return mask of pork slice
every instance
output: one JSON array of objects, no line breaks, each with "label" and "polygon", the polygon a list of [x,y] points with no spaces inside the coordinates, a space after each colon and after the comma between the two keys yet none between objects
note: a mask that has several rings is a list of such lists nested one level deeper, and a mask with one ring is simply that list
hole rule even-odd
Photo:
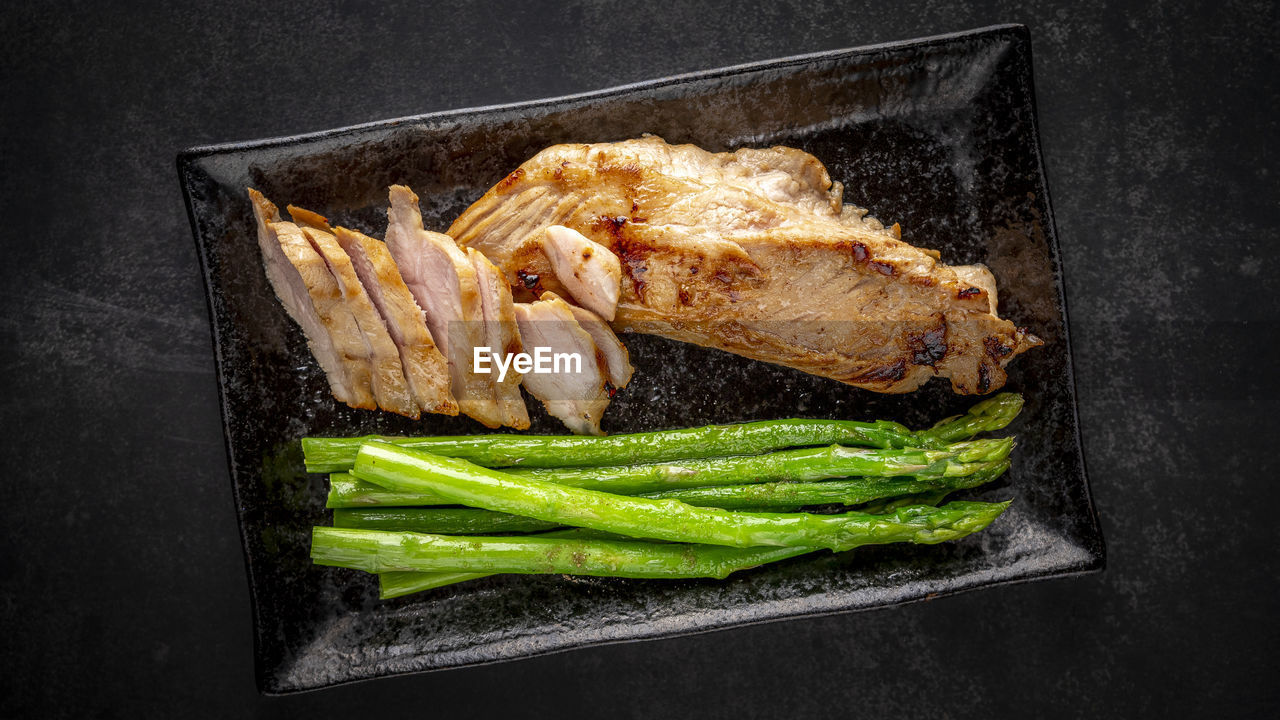
[{"label": "pork slice", "polygon": [[[381,409],[417,419],[419,415],[419,408],[411,395],[397,349],[382,318],[359,279],[351,259],[333,234],[309,224],[302,228],[303,233],[322,258],[338,286],[344,301],[360,332],[364,348],[364,356],[372,372],[371,381],[374,397]],[[290,206],[292,216],[298,210]]]},{"label": "pork slice", "polygon": [[[585,308],[570,304],[569,306],[577,322],[591,337],[602,357],[608,381],[615,388],[623,388],[628,384],[634,372],[634,367],[630,364],[628,351],[609,325],[599,316]],[[542,299],[559,298],[553,292],[547,292],[542,295]]]},{"label": "pork slice", "polygon": [[406,285],[384,242],[339,226],[333,231],[339,243],[349,256],[356,273],[370,300],[385,322],[390,339],[395,343],[414,401],[423,412],[450,415],[458,414],[458,406],[451,393],[448,363],[434,341],[425,323],[424,315]]},{"label": "pork slice", "polygon": [[[511,290],[496,268],[484,256],[474,249],[467,249],[467,255],[475,271],[480,291],[485,335],[485,344],[492,353],[503,359],[521,353],[522,347],[515,320]],[[521,374],[509,367],[508,372],[495,382],[495,397],[500,411],[503,415],[503,424],[518,429],[527,429],[530,424],[526,406],[520,392]]]},{"label": "pork slice", "polygon": [[332,393],[338,401],[349,404],[355,403],[360,395],[355,388],[355,380],[350,377],[329,333],[317,312],[303,277],[287,257],[272,225],[282,221],[277,207],[256,190],[248,187],[257,227],[257,239],[263,259],[265,272],[274,291],[287,313],[302,329],[312,354],[326,375]]},{"label": "pork slice", "polygon": [[[559,419],[574,433],[601,435],[600,420],[609,403],[609,391],[604,369],[604,360],[589,334],[578,324],[569,305],[555,296],[532,303],[514,304],[514,311],[523,345],[536,358],[540,351],[552,357],[558,354],[571,358],[576,355],[578,359],[576,365],[571,362],[561,365],[558,372],[539,372],[537,367],[523,376],[523,385],[532,395],[543,403],[548,413]],[[553,359],[551,369],[556,370]]]},{"label": "pork slice", "polygon": [[417,197],[408,187],[396,185],[390,188],[386,243],[407,287],[425,314],[427,326],[448,362],[452,391],[461,412],[491,428],[501,427],[504,416],[497,403],[493,376],[475,373],[473,365],[474,348],[484,345],[483,309],[475,271],[465,254],[449,236],[427,231],[423,228]]},{"label": "pork slice", "polygon": [[372,390],[372,371],[364,338],[336,280],[330,272],[324,260],[312,245],[302,229],[292,222],[275,222],[267,226],[275,235],[285,257],[299,275],[307,291],[321,327],[325,330],[332,344],[334,355],[350,382],[351,398],[345,401],[349,406],[365,409],[376,409],[377,405]]},{"label": "pork slice", "polygon": [[621,269],[619,260],[608,248],[587,238],[576,230],[560,225],[552,225],[546,229],[541,245],[557,278],[577,304],[610,321],[614,320],[620,293]]}]

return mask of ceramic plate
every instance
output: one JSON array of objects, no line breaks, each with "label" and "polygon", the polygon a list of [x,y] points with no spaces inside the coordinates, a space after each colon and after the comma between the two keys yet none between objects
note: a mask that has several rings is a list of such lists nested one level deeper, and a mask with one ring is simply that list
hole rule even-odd
[{"label": "ceramic plate", "polygon": [[[796,57],[663,79],[566,98],[418,116],[301,136],[192,149],[179,155],[178,166],[206,282],[231,477],[251,588],[260,689],[268,693],[293,692],[366,678],[491,662],[596,644],[678,635],[765,621],[885,606],[989,585],[1099,569],[1105,556],[1081,457],[1058,247],[1038,147],[1029,38],[1024,27],[1004,26],[939,37]],[[305,435],[477,433],[484,429],[465,418],[428,417],[420,421],[340,407],[263,275],[245,186],[254,186],[279,203],[313,208],[341,224],[382,236],[387,185],[406,182],[422,196],[427,227],[440,230],[494,183],[542,148],[556,143],[619,140],[649,132],[716,151],[746,146],[791,145],[815,154],[846,188],[845,199],[902,228],[904,240],[940,250],[948,264],[985,262],[998,278],[1003,316],[1031,329],[1047,343],[1011,362],[1008,388],[1026,394],[1026,409],[1012,429],[1021,438],[1011,472],[973,497],[1015,500],[1010,510],[985,532],[947,545],[869,547],[842,554],[821,553],[734,575],[726,581],[638,581],[552,577],[492,577],[392,601],[378,601],[375,578],[353,571],[312,566],[308,558],[310,527],[328,523],[323,477],[305,474],[298,442]],[[790,416],[897,420],[920,426],[965,409],[975,398],[955,396],[940,379],[909,395],[884,396],[720,352],[645,336],[625,336],[637,373],[606,414],[606,429],[622,432]],[[559,424],[530,404],[536,434],[562,432]]]}]

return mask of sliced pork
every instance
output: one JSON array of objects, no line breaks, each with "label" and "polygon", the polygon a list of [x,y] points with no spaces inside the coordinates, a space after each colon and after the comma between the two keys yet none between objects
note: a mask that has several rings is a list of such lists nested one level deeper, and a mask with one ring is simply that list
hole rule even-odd
[{"label": "sliced pork", "polygon": [[[634,369],[629,360],[629,354],[626,348],[606,322],[599,316],[587,309],[570,304],[570,308],[576,321],[591,337],[603,360],[607,379],[614,388],[622,388],[626,386],[634,373]],[[555,294],[548,291],[542,295],[542,299],[558,298]]]},{"label": "sliced pork", "polygon": [[391,186],[386,244],[408,288],[423,311],[432,336],[448,361],[452,392],[462,412],[490,428],[500,427],[506,415],[499,407],[495,393],[494,376],[474,373],[473,350],[485,343],[482,301],[474,267],[466,255],[448,235],[426,231],[423,226],[417,197],[407,186]]},{"label": "sliced pork", "polygon": [[522,165],[465,211],[448,230],[458,242],[483,252],[513,284],[537,276],[533,289],[566,292],[543,248],[543,230],[549,225],[566,225],[607,248],[620,260],[622,283],[614,329],[661,335],[791,367],[877,392],[907,392],[934,376],[947,378],[957,393],[987,393],[1006,383],[1005,365],[1015,356],[1042,343],[1034,335],[997,316],[994,277],[981,265],[952,267],[938,262],[938,253],[901,242],[897,225],[887,228],[858,209],[843,205],[842,190],[816,158],[797,149],[777,148],[713,154],[690,145],[674,146],[650,136],[616,143],[559,145],[546,149]]},{"label": "sliced pork", "polygon": [[337,240],[350,258],[359,280],[384,321],[391,340],[395,343],[413,399],[422,412],[452,415],[458,414],[458,406],[451,393],[448,363],[436,345],[425,323],[424,315],[403,280],[384,242],[339,226],[334,231]]},{"label": "sliced pork", "polygon": [[618,258],[606,247],[587,238],[576,230],[559,225],[547,227],[541,242],[541,248],[548,260],[558,281],[563,285],[577,305],[588,309],[608,321],[614,320],[620,293],[621,269]]},{"label": "sliced pork", "polygon": [[365,338],[340,288],[320,254],[316,251],[302,228],[291,222],[276,222],[268,226],[274,232],[287,259],[299,274],[308,292],[321,324],[331,340],[337,358],[350,382],[351,399],[345,400],[351,406],[366,409],[375,409],[377,405],[372,389],[372,372]]},{"label": "sliced pork", "polygon": [[333,234],[327,231],[328,223],[318,215],[319,223],[313,222],[312,213],[305,215],[290,205],[290,213],[302,226],[303,233],[322,258],[336,282],[349,311],[354,318],[364,341],[365,356],[372,372],[371,383],[375,400],[381,409],[416,419],[420,416],[418,405],[411,395],[398,350],[382,318],[357,275],[351,259]]},{"label": "sliced pork", "polygon": [[574,433],[601,435],[600,420],[611,399],[604,369],[605,363],[591,337],[577,322],[570,306],[558,297],[551,296],[533,303],[513,305],[525,351],[536,358],[540,347],[549,356],[549,368],[557,372],[538,372],[538,367],[523,376],[523,385],[532,395],[543,403],[548,413],[559,419]]},{"label": "sliced pork", "polygon": [[482,255],[473,249],[467,249],[467,256],[475,271],[481,298],[485,343],[494,357],[507,368],[506,373],[495,377],[495,396],[502,424],[518,429],[527,429],[530,425],[527,409],[520,391],[521,374],[513,369],[509,358],[521,352],[522,348],[514,314],[511,289],[498,270]]},{"label": "sliced pork", "polygon": [[[311,291],[301,271],[288,257],[273,225],[283,222],[277,207],[256,190],[249,187],[248,191],[255,214],[259,247],[263,257],[265,272],[272,287],[288,314],[302,329],[313,356],[325,374],[334,397],[344,403],[372,408],[372,398],[367,387],[360,385],[360,375],[349,372],[312,300]],[[309,273],[318,268],[323,269],[323,260],[318,267],[303,252],[300,260]]]}]

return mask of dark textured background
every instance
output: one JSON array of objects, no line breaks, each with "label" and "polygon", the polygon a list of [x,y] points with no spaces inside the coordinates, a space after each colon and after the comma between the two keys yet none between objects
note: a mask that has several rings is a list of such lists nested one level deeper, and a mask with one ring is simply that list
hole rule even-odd
[{"label": "dark textured background", "polygon": [[[1022,717],[1265,716],[1280,708],[1273,508],[1280,499],[1275,458],[1278,335],[1277,10],[1271,2],[1172,4],[926,2],[855,4],[774,2],[757,7],[710,3],[430,4],[419,0],[370,6],[357,2],[292,3],[287,11],[253,4],[6,4],[0,11],[0,268],[0,430],[6,460],[0,526],[0,715],[85,717],[370,715],[671,717],[1000,716]],[[204,295],[172,159],[183,146],[315,130],[395,116],[588,90],[657,76],[797,53],[934,34],[999,22],[1025,22],[1032,32],[1043,146],[1064,254],[1086,455],[1109,549],[1109,568],[1101,575],[1001,588],[872,613],[793,621],[678,639],[589,649],[500,665],[373,682],[293,697],[264,699],[254,689],[248,595],[225,464]]]}]

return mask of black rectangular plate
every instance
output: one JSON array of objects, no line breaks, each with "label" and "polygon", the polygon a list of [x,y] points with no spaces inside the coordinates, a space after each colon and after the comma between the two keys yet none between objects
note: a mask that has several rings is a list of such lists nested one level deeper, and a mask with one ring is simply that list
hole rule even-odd
[{"label": "black rectangular plate", "polygon": [[[297,137],[191,149],[177,159],[207,288],[229,460],[252,595],[259,685],[265,693],[286,693],[366,678],[512,659],[587,645],[677,635],[784,618],[867,609],[999,583],[1100,569],[1104,560],[1103,543],[1091,503],[1080,446],[1058,249],[1037,139],[1029,36],[1021,26],[1002,26],[946,36],[796,57],[670,78],[559,99],[419,116]],[[310,527],[329,523],[323,478],[305,475],[298,440],[305,435],[476,433],[483,429],[465,418],[426,417],[422,422],[340,407],[262,273],[245,186],[254,186],[276,201],[318,210],[337,222],[381,236],[388,184],[407,183],[422,196],[427,227],[441,230],[484,191],[530,156],[553,143],[622,140],[647,132],[717,151],[746,146],[791,145],[815,154],[846,187],[846,201],[865,206],[886,223],[900,222],[905,241],[939,250],[947,263],[985,262],[998,278],[1002,315],[1035,331],[1047,344],[1011,362],[1009,388],[1026,394],[1026,410],[1012,429],[1021,438],[1011,473],[975,497],[1016,501],[987,532],[945,545],[872,547],[838,555],[822,553],[735,575],[726,581],[637,581],[551,577],[494,577],[387,602],[378,600],[374,577],[351,571],[312,566],[308,558]],[[890,418],[921,426],[972,404],[938,380],[909,395],[885,396],[724,353],[646,336],[627,336],[637,375],[605,415],[608,431],[623,432],[779,417]],[[559,424],[531,405],[535,433],[562,433]]]}]

